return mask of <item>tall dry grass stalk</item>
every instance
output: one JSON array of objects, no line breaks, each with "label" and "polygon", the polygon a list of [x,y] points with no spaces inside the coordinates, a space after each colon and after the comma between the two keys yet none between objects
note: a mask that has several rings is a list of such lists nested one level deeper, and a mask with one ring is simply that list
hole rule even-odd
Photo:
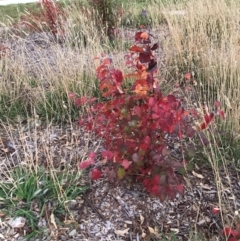
[{"label": "tall dry grass stalk", "polygon": [[[40,99],[47,104],[48,98],[46,95],[50,92],[60,91],[58,97],[62,98],[62,102],[66,101],[63,96],[67,96],[70,92],[77,91],[79,95],[92,96],[96,94],[96,76],[95,71],[98,63],[93,59],[104,53],[111,55],[118,52],[124,48],[121,44],[115,44],[114,51],[105,32],[101,30],[97,24],[94,11],[84,7],[72,4],[66,8],[68,18],[67,19],[65,28],[66,30],[63,40],[63,44],[53,43],[47,37],[44,41],[46,47],[38,46],[32,42],[31,37],[29,40],[27,35],[31,34],[28,29],[23,28],[21,33],[13,50],[11,45],[9,45],[8,56],[0,61],[1,74],[0,93],[5,94],[13,101],[21,97],[26,100],[24,103],[29,103],[33,108],[37,109],[37,105]],[[12,29],[8,36],[9,44],[12,40],[12,36],[17,32]],[[122,64],[116,59],[121,58],[123,61],[124,53],[121,53],[120,56],[116,56],[115,61],[116,64]],[[69,108],[62,103],[62,108]],[[18,29],[17,33],[21,32]]]},{"label": "tall dry grass stalk", "polygon": [[[212,168],[218,190],[219,205],[221,212],[223,225],[232,226],[234,222],[237,222],[236,209],[236,205],[230,204],[228,196],[226,198],[225,181],[231,183],[231,176],[228,168],[231,162],[236,169],[237,160],[233,160],[227,153],[227,149],[232,147],[232,138],[236,144],[240,135],[240,83],[239,79],[240,75],[240,63],[239,52],[240,48],[239,27],[240,18],[238,1],[234,0],[220,0],[218,1],[206,0],[199,1],[191,0],[177,4],[162,5],[161,14],[163,14],[167,22],[169,30],[169,35],[163,42],[163,46],[166,57],[166,74],[165,78],[175,81],[180,81],[184,73],[189,72],[193,72],[198,84],[196,88],[197,105],[201,107],[204,102],[213,107],[215,99],[221,102],[227,118],[221,124],[222,134],[217,132],[207,131],[206,134],[212,141],[203,151]],[[170,14],[176,10],[182,11],[186,14]],[[219,171],[222,166],[224,174]],[[153,9],[157,9],[157,6],[152,6]],[[221,143],[219,146],[219,139]]]},{"label": "tall dry grass stalk", "polygon": [[239,7],[236,0],[227,1],[223,0],[215,1],[207,0],[199,1],[191,0],[183,4],[179,4],[178,9],[185,11],[185,15],[176,15],[166,14],[177,7],[173,5],[165,8],[165,16],[169,27],[170,37],[164,43],[164,47],[166,55],[166,62],[169,73],[177,79],[186,71],[194,72],[198,82],[197,92],[200,102],[206,102],[213,103],[214,100],[220,100],[224,107],[225,112],[228,117],[224,127],[229,129],[234,135],[239,134],[240,106],[239,98],[240,84],[239,79],[240,69],[239,48],[240,50],[239,27]]},{"label": "tall dry grass stalk", "polygon": [[[46,94],[50,92],[59,91],[66,96],[71,92],[77,91],[79,95],[84,95],[91,96],[96,88],[96,79],[95,74],[96,64],[93,59],[105,51],[102,43],[106,43],[103,38],[100,39],[97,29],[89,19],[82,15],[76,14],[78,13],[73,11],[67,22],[67,30],[64,46],[53,43],[47,38],[43,41],[47,47],[37,46],[32,39],[27,37],[27,40],[21,37],[18,38],[14,48],[9,44],[8,55],[0,60],[1,77],[0,88],[1,95],[7,95],[12,103],[20,98],[23,99],[25,104],[30,103],[33,107],[37,108],[38,101],[47,99]],[[9,35],[9,42],[10,44],[13,38]],[[84,38],[87,42],[87,46],[84,42]]]}]

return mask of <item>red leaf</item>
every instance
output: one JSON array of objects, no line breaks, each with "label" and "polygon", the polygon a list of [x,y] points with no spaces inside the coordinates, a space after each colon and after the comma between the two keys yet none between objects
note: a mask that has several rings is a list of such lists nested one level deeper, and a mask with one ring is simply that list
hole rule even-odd
[{"label": "red leaf", "polygon": [[207,124],[206,123],[202,123],[200,126],[200,130],[203,130],[207,128]]},{"label": "red leaf", "polygon": [[200,125],[200,129],[202,130],[206,129],[208,125],[212,120],[214,116],[214,113],[210,113],[212,114],[206,114],[204,117],[205,122]]},{"label": "red leaf", "polygon": [[79,169],[84,169],[93,164],[94,164],[94,160],[92,159],[85,161],[80,163],[79,167],[81,168]]},{"label": "red leaf", "polygon": [[88,98],[88,103],[92,103],[98,98],[94,97],[89,99]]},{"label": "red leaf", "polygon": [[178,138],[181,139],[182,139],[183,135],[182,131],[179,131],[178,134]]},{"label": "red leaf", "polygon": [[114,88],[111,84],[107,83],[103,83],[102,85],[101,83],[100,90],[101,90],[103,94],[101,94],[105,97],[109,96],[115,89]]},{"label": "red leaf", "polygon": [[95,159],[96,157],[96,153],[94,152],[92,152],[88,154],[88,157],[91,159]]},{"label": "red leaf", "polygon": [[141,143],[139,147],[141,150],[146,151],[148,149],[148,145],[145,143]]},{"label": "red leaf", "polygon": [[148,190],[152,195],[157,196],[159,195],[159,187],[160,186],[156,185],[154,186],[149,190]]},{"label": "red leaf", "polygon": [[184,194],[184,189],[185,189],[183,185],[179,184],[181,185],[176,185],[176,189],[179,194],[182,195]]},{"label": "red leaf", "polygon": [[111,72],[112,76],[117,83],[121,83],[123,79],[123,75],[121,71],[116,69],[117,70],[114,70]]},{"label": "red leaf", "polygon": [[148,82],[144,79],[139,79],[135,81],[133,85],[133,89],[134,89],[139,85],[143,86],[147,86],[148,88]]},{"label": "red leaf", "polygon": [[141,108],[138,106],[134,106],[133,110],[140,118],[141,116]]},{"label": "red leaf", "polygon": [[218,110],[218,115],[221,116],[222,119],[225,119],[225,114],[222,110]]},{"label": "red leaf", "polygon": [[152,49],[153,51],[157,49],[158,49],[159,45],[160,44],[156,43],[151,47],[151,51]]},{"label": "red leaf", "polygon": [[144,52],[143,48],[136,45],[135,45],[131,47],[130,48],[129,50],[133,52],[137,52],[141,53]]},{"label": "red leaf", "polygon": [[151,180],[151,184],[154,186],[155,185],[159,186],[160,182],[160,175],[155,175]]},{"label": "red leaf", "polygon": [[91,129],[92,131],[93,125],[92,123],[88,123],[86,126],[86,129],[90,131]]},{"label": "red leaf", "polygon": [[91,178],[92,180],[96,180],[100,178],[101,176],[101,171],[100,170],[95,168],[95,170],[94,168],[91,172]]},{"label": "red leaf", "polygon": [[106,57],[102,62],[103,65],[110,65],[112,63],[112,59],[110,57]]},{"label": "red leaf", "polygon": [[214,116],[214,113],[209,113],[211,114],[206,114],[204,117],[206,124],[209,124],[212,120]]},{"label": "red leaf", "polygon": [[238,235],[240,233],[236,230],[231,229],[233,228],[225,227],[223,231],[223,233],[225,237],[229,237],[230,235],[234,236],[234,237]]},{"label": "red leaf", "polygon": [[127,161],[129,160],[124,159],[121,164],[125,169],[129,169],[127,168],[131,165],[132,161]]},{"label": "red leaf", "polygon": [[237,237],[238,237],[238,236],[240,233],[240,232],[239,232],[236,230],[232,230],[231,233],[232,236]]},{"label": "red leaf", "polygon": [[69,93],[69,99],[71,100],[75,98],[75,93]]},{"label": "red leaf", "polygon": [[155,98],[154,97],[150,97],[149,100],[148,105],[151,107],[155,106],[156,102],[157,102]]},{"label": "red leaf", "polygon": [[176,196],[176,192],[173,187],[172,185],[168,185],[166,188],[166,194],[173,200]]},{"label": "red leaf", "polygon": [[75,101],[76,106],[79,107],[81,106],[81,99],[80,98],[76,98]]},{"label": "red leaf", "polygon": [[212,210],[213,215],[214,214],[218,214],[220,211],[220,209],[216,207],[213,207]]},{"label": "red leaf", "polygon": [[140,35],[140,38],[146,40],[150,39],[149,38],[149,37],[148,33],[144,32],[143,31]]},{"label": "red leaf", "polygon": [[151,57],[150,53],[146,53],[144,52],[145,53],[140,53],[139,56],[139,61],[142,63],[146,63],[150,62],[151,58]]},{"label": "red leaf", "polygon": [[168,101],[172,103],[177,102],[176,97],[173,95],[168,95],[167,98]]},{"label": "red leaf", "polygon": [[149,146],[151,143],[151,138],[149,136],[145,136],[143,142],[144,140],[144,144],[145,143]]},{"label": "red leaf", "polygon": [[186,73],[184,77],[185,77],[186,80],[190,80],[192,75],[190,74],[192,73]]},{"label": "red leaf", "polygon": [[135,41],[141,41],[141,37],[140,37],[143,32],[139,31],[141,32],[137,32],[135,35]]},{"label": "red leaf", "polygon": [[215,101],[215,105],[217,108],[220,107],[220,101]]},{"label": "red leaf", "polygon": [[146,95],[147,93],[148,90],[149,92],[149,87],[148,83],[145,79],[141,79],[136,81],[135,82],[132,88],[133,88],[133,92],[134,92],[138,95]]},{"label": "red leaf", "polygon": [[112,160],[114,156],[114,153],[110,151],[106,150],[107,151],[102,151],[102,153],[101,153],[103,158],[107,158],[108,160]]},{"label": "red leaf", "polygon": [[157,68],[157,64],[156,60],[152,59],[148,65],[147,71],[150,72],[154,72]]},{"label": "red leaf", "polygon": [[230,241],[238,241],[240,240],[234,237],[231,237],[227,240]]},{"label": "red leaf", "polygon": [[79,107],[87,102],[87,97],[84,96],[80,98],[76,98],[75,100],[75,104]]}]

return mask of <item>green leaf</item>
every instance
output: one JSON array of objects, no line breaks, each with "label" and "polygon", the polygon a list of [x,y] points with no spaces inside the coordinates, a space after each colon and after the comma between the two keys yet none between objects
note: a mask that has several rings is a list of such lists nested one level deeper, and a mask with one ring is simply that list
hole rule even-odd
[{"label": "green leaf", "polygon": [[186,168],[188,171],[193,171],[194,167],[194,165],[191,161],[191,163],[187,163]]},{"label": "green leaf", "polygon": [[194,164],[192,163],[187,163],[185,167],[182,167],[178,169],[178,172],[183,175],[185,175],[187,171],[191,171],[190,172],[194,169]]},{"label": "green leaf", "polygon": [[119,179],[123,179],[125,177],[126,173],[125,169],[122,167],[120,167],[117,172],[117,175]]},{"label": "green leaf", "polygon": [[181,175],[185,175],[186,174],[186,170],[185,167],[182,167],[178,169],[178,171]]}]

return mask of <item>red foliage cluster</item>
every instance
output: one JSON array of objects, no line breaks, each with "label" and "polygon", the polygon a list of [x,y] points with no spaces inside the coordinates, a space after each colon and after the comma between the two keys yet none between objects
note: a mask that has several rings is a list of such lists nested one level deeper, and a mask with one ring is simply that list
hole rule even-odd
[{"label": "red foliage cluster", "polygon": [[36,31],[41,31],[45,29],[51,32],[54,36],[56,38],[60,36],[63,36],[65,32],[64,27],[64,23],[66,19],[66,14],[59,4],[54,0],[40,0],[40,2],[36,4],[40,8],[41,8],[38,13],[30,11],[29,13],[24,16],[21,17],[22,23],[24,25],[30,29]]},{"label": "red foliage cluster", "polygon": [[[239,222],[236,226],[236,229],[233,229],[229,227],[225,227],[222,232],[223,236],[227,239],[225,240],[232,241],[236,241],[240,240],[240,224]],[[213,209],[212,207],[212,213],[215,215],[219,215],[220,213],[220,209],[218,207],[214,207]]]},{"label": "red foliage cluster", "polygon": [[[191,118],[188,116],[189,112],[184,109],[181,103],[175,96],[170,94],[165,96],[161,92],[157,77],[157,63],[154,52],[158,47],[158,43],[152,44],[148,33],[144,32],[137,32],[135,35],[135,43],[130,49],[130,54],[126,55],[126,62],[127,66],[134,70],[131,73],[124,75],[121,70],[113,68],[112,59],[104,56],[100,58],[100,65],[97,69],[97,74],[100,84],[100,90],[105,100],[92,106],[91,107],[91,115],[79,122],[80,125],[85,127],[88,131],[93,131],[104,140],[104,146],[106,150],[102,152],[102,157],[105,162],[111,163],[111,167],[118,178],[122,179],[126,178],[142,182],[148,192],[164,200],[167,197],[174,198],[177,193],[184,194],[184,188],[182,181],[182,176],[176,173],[179,170],[188,166],[186,160],[176,160],[172,155],[167,143],[167,136],[171,136],[178,140],[185,136],[191,136],[195,134],[196,130],[192,125]],[[213,119],[214,113],[206,113],[204,117],[204,122],[199,126],[199,130],[205,129]],[[80,168],[85,168],[93,163],[93,159],[91,158],[81,164]],[[94,169],[91,174],[94,179],[101,176],[98,169]],[[125,78],[132,82],[132,86],[129,90],[124,83]],[[89,102],[85,98],[84,103]]]},{"label": "red foliage cluster", "polygon": [[225,227],[223,231],[223,235],[227,238],[228,238],[228,241],[236,241],[240,240],[240,223],[238,223],[237,228],[238,229],[234,229],[227,227]]}]

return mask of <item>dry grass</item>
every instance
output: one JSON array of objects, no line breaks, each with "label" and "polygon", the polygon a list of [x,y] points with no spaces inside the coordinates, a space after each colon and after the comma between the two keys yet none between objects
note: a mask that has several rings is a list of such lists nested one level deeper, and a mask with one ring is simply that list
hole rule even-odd
[{"label": "dry grass", "polygon": [[[219,100],[226,114],[226,118],[218,128],[223,131],[219,133],[208,130],[206,133],[209,139],[213,140],[204,150],[205,155],[212,168],[215,177],[215,181],[218,185],[219,206],[221,209],[222,221],[225,226],[233,226],[233,222],[238,222],[239,218],[236,205],[233,207],[224,195],[224,178],[230,183],[231,177],[229,170],[230,163],[235,168],[239,168],[239,163],[240,155],[238,151],[240,131],[240,107],[239,96],[240,84],[239,80],[240,68],[239,49],[240,51],[239,38],[239,7],[237,1],[226,1],[222,0],[216,1],[207,0],[200,1],[190,0],[185,3],[181,3],[164,7],[164,15],[168,24],[170,33],[164,44],[164,51],[166,54],[166,66],[167,70],[166,77],[170,80],[180,80],[183,73],[189,72],[193,72],[198,84],[195,91],[198,101],[197,105],[202,106],[203,102],[212,107],[215,100]],[[175,9],[184,11],[186,15],[180,15],[168,14]],[[219,167],[223,165],[225,172],[225,177],[219,174]],[[234,157],[228,153],[230,149],[235,151]],[[219,139],[222,143],[219,145]],[[153,10],[156,9],[153,5]]]},{"label": "dry grass", "polygon": [[[232,118],[227,118],[226,124],[231,132],[235,134],[239,133],[239,122],[240,118],[239,103],[239,83],[238,79],[239,75],[239,29],[239,9],[236,1],[227,1],[221,0],[217,2],[211,1],[189,1],[185,4],[178,7],[187,13],[183,16],[165,15],[170,31],[170,37],[165,43],[165,49],[167,61],[167,66],[173,76],[178,78],[183,72],[190,71],[194,71],[198,84],[197,93],[198,91],[199,101],[211,103],[215,100],[219,100],[223,105],[226,115]],[[171,6],[170,8],[165,11],[171,10]]]}]

